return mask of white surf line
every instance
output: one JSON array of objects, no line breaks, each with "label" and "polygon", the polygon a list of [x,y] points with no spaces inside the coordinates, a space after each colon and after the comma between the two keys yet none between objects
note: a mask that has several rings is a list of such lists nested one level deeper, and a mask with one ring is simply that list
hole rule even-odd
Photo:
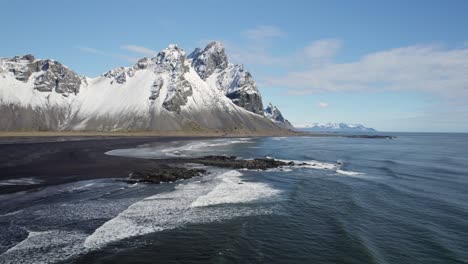
[{"label": "white surf line", "polygon": [[[252,138],[229,138],[225,139],[215,139],[209,140],[189,141],[180,146],[150,146],[146,145],[142,147],[131,148],[125,149],[118,149],[109,151],[104,154],[108,155],[121,156],[143,158],[153,158],[158,159],[170,157],[190,157],[192,153],[196,153],[201,150],[209,150],[216,147],[225,146],[236,144],[247,144],[252,142]],[[177,142],[172,142],[172,144],[176,143],[182,143],[175,141]]]},{"label": "white surf line", "polygon": [[338,169],[337,171],[336,169],[336,173],[348,176],[352,176],[363,175],[366,173],[356,172],[350,171],[346,171]]},{"label": "white surf line", "polygon": [[20,264],[37,264],[56,263],[67,259],[83,252],[82,244],[86,237],[85,233],[69,231],[55,230],[49,230],[47,231],[36,232],[30,231],[27,238],[6,251],[6,252],[0,255],[0,263],[5,263],[12,264],[16,263]]},{"label": "white surf line", "polygon": [[41,183],[41,180],[34,178],[30,177],[28,178],[20,178],[4,180],[0,181],[0,186],[4,186],[21,185],[32,185]]},{"label": "white surf line", "polygon": [[[240,178],[243,174],[234,170],[211,175],[211,179],[206,178],[200,181],[194,181],[177,185],[175,191],[154,195],[132,205],[126,210],[96,229],[94,233],[86,238],[84,246],[90,249],[94,249],[113,242],[128,238],[179,227],[191,223],[206,223],[224,220],[242,216],[267,214],[271,214],[271,207],[259,205],[254,207],[242,206],[243,203],[249,203],[277,195],[280,191],[274,189],[267,184],[259,183],[243,182]],[[227,204],[236,205],[233,207]]]},{"label": "white surf line", "polygon": [[[299,160],[291,160],[275,159],[281,161],[288,163],[293,161],[295,165],[292,166],[288,165],[277,168],[266,170],[269,171],[276,171],[289,172],[295,168],[303,168],[323,170],[328,170],[333,171],[337,174],[348,176],[354,176],[365,175],[365,173],[359,172],[350,171],[342,170],[343,162],[339,161],[336,163],[332,163],[322,162],[314,160],[303,161]],[[268,156],[265,158],[273,158]]]},{"label": "white surf line", "polygon": [[28,198],[24,200],[19,197],[14,197],[9,200],[14,203],[17,198],[22,202],[38,200],[56,195],[66,199],[73,195],[74,187],[85,187],[79,191],[89,191],[92,197],[88,198],[80,197],[71,198],[66,204],[57,201],[29,206],[21,210],[0,216],[7,218],[16,228],[28,230],[28,236],[14,245],[0,255],[0,264],[6,263],[10,264],[17,263],[54,263],[63,261],[79,254],[90,251],[82,245],[90,234],[77,230],[58,230],[54,223],[64,224],[73,228],[71,224],[100,219],[110,219],[125,209],[131,204],[136,202],[138,198],[126,197],[122,199],[102,199],[102,195],[96,195],[109,189],[114,193],[124,183],[118,183],[111,179],[83,181],[48,187],[42,190],[33,193],[27,194]]},{"label": "white surf line", "polygon": [[245,203],[273,197],[281,193],[280,191],[272,188],[268,185],[264,183],[250,182],[245,182],[239,177],[243,175],[238,171],[232,170],[234,171],[229,171],[215,178],[221,181],[212,191],[205,195],[198,197],[195,201],[191,203],[191,207],[199,207],[219,204],[238,203]]}]

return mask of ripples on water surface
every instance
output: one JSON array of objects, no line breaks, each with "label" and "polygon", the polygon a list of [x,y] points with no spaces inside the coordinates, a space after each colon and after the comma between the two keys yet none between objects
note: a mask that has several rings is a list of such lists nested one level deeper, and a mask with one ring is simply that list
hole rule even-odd
[{"label": "ripples on water surface", "polygon": [[0,200],[0,263],[45,263],[49,262],[80,263],[231,263],[245,262],[318,263],[468,263],[468,134],[397,134],[394,140],[329,137],[234,139],[208,140],[188,143],[176,142],[164,146],[148,144],[131,149],[115,150],[107,154],[148,158],[218,154],[236,155],[245,158],[268,156],[286,160],[310,161],[314,166],[262,172],[256,171],[213,170],[210,175],[170,184],[152,185],[137,184],[131,185],[110,179],[94,180],[49,187],[37,192],[3,195]]}]

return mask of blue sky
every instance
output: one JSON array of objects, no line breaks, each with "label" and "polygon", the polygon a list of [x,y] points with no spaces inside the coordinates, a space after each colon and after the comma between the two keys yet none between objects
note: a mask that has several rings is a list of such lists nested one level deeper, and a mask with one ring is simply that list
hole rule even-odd
[{"label": "blue sky", "polygon": [[82,75],[96,76],[114,67],[131,65],[137,58],[149,56],[175,42],[188,52],[212,40],[219,40],[224,43],[230,60],[235,63],[243,63],[257,81],[265,103],[271,102],[279,106],[285,116],[295,124],[305,124],[315,122],[344,122],[359,123],[385,131],[434,131],[467,132],[468,127],[468,5],[467,1],[226,1],[36,1],[2,0],[2,41],[0,41],[0,57],[9,57],[30,52],[38,57],[57,59]]}]

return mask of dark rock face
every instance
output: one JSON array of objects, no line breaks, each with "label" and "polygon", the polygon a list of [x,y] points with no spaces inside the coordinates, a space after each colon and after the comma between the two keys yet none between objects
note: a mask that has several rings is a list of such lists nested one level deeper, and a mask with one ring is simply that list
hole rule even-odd
[{"label": "dark rock face", "polygon": [[68,95],[69,93],[78,94],[81,84],[81,77],[61,64],[57,62],[49,60],[41,60],[36,62],[37,68],[40,68],[43,73],[37,77],[34,83],[36,89],[43,92],[47,91],[49,92],[53,90],[64,95]]},{"label": "dark rock face", "polygon": [[200,77],[205,80],[213,74],[218,73],[216,83],[218,89],[220,90],[237,105],[251,112],[258,114],[263,115],[263,109],[262,98],[250,73],[244,70],[243,65],[234,65],[230,64],[226,55],[225,50],[220,42],[211,42],[202,50],[198,48],[187,57],[192,60],[192,65]]},{"label": "dark rock face", "polygon": [[[164,98],[163,107],[167,110],[173,112],[180,113],[182,107],[188,102],[188,98],[193,94],[192,85],[184,78],[184,74],[190,70],[188,65],[185,64],[186,59],[184,51],[175,45],[170,45],[168,48],[162,51],[153,59],[156,63],[155,72],[169,72],[171,77],[168,84],[168,92],[165,99]],[[152,85],[156,85],[162,87],[163,82],[161,80]],[[159,94],[153,93],[156,99]]]},{"label": "dark rock face", "polygon": [[13,59],[14,61],[18,61],[25,60],[30,62],[34,62],[35,61],[35,57],[31,54],[25,54],[27,55],[19,56],[15,56]]},{"label": "dark rock face", "polygon": [[147,58],[143,58],[139,60],[133,68],[136,70],[146,69],[147,68],[149,63],[149,59]]},{"label": "dark rock face", "polygon": [[169,86],[169,90],[171,94],[167,95],[173,97],[167,97],[163,103],[163,107],[168,110],[173,112],[180,113],[181,107],[185,105],[188,101],[188,99],[193,93],[192,87],[190,83],[182,77],[179,77],[179,80],[176,80],[176,83]]},{"label": "dark rock face", "polygon": [[155,100],[159,97],[159,93],[164,83],[164,80],[161,78],[159,78],[154,81],[152,86],[151,89],[151,94],[149,98],[151,100]]},{"label": "dark rock face", "polygon": [[375,139],[393,139],[398,138],[395,136],[379,135],[348,135],[350,136],[345,136],[343,137],[354,138],[358,138]]},{"label": "dark rock face", "polygon": [[8,71],[13,73],[16,79],[20,81],[27,82],[32,74],[34,72],[39,71],[34,63],[35,59],[33,55],[27,54],[29,55],[20,56],[16,56],[8,60],[12,63],[7,67]]},{"label": "dark rock face", "polygon": [[192,65],[200,77],[205,80],[212,74],[217,70],[225,70],[228,66],[228,60],[224,48],[220,42],[211,42],[202,50],[199,48],[195,49],[190,55],[189,53],[188,59],[192,59]]},{"label": "dark rock face", "polygon": [[293,162],[285,162],[273,159],[267,158],[258,158],[251,160],[246,160],[238,159],[234,156],[206,156],[204,157],[190,160],[191,162],[211,166],[230,168],[239,169],[243,168],[247,169],[258,170],[263,170],[285,166],[289,166],[300,165]]},{"label": "dark rock face", "polygon": [[244,92],[241,90],[237,90],[229,94],[225,95],[234,102],[233,103],[249,111],[260,115],[264,112],[263,111],[262,99],[259,93],[254,93],[252,94]]},{"label": "dark rock face", "polygon": [[274,106],[270,103],[265,110],[265,114],[271,118],[279,122],[285,122],[285,120],[281,113],[277,108],[278,107]]},{"label": "dark rock face", "polygon": [[78,93],[83,79],[77,74],[60,63],[52,60],[36,60],[33,55],[28,54],[23,56],[17,56],[9,60],[8,71],[12,72],[17,80],[24,82],[28,82],[30,78],[34,73],[38,73],[34,80],[34,89],[43,92],[50,92],[54,91],[63,95],[66,96],[71,93],[75,94]]},{"label": "dark rock face", "polygon": [[127,72],[125,68],[124,67],[120,67],[109,71],[104,74],[104,76],[112,80],[113,83],[114,79],[117,83],[122,84],[126,82],[127,80]]},{"label": "dark rock face", "polygon": [[290,129],[294,129],[294,128],[289,121],[285,119],[279,109],[275,106],[274,106],[270,103],[267,107],[264,112],[266,117],[268,118],[277,124],[285,128]]},{"label": "dark rock face", "polygon": [[131,183],[143,182],[148,183],[154,183],[158,184],[162,182],[173,182],[177,180],[184,179],[188,179],[194,177],[199,176],[207,172],[202,169],[190,169],[179,167],[173,167],[166,165],[161,165],[149,170],[142,170],[134,172],[124,181]]}]

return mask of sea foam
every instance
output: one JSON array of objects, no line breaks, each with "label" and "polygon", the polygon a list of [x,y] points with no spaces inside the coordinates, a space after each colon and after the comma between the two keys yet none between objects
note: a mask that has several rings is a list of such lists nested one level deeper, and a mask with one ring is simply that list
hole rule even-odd
[{"label": "sea foam", "polygon": [[201,150],[202,151],[220,150],[220,147],[238,144],[248,144],[253,142],[251,138],[230,138],[226,139],[218,139],[194,141],[182,142],[174,142],[164,145],[155,145],[147,144],[134,148],[112,150],[104,153],[108,155],[155,159],[161,159],[171,157],[189,157],[198,156]]},{"label": "sea foam", "polygon": [[271,205],[265,204],[256,205],[255,207],[241,205],[243,204],[262,200],[279,194],[279,191],[274,189],[267,184],[241,181],[241,172],[235,171],[218,171],[200,181],[192,181],[177,185],[174,191],[158,194],[147,198],[130,206],[116,217],[110,220],[97,229],[85,241],[84,246],[89,249],[98,248],[111,242],[164,230],[176,228],[190,223],[205,223],[224,220],[242,216],[268,214],[272,212]]}]

